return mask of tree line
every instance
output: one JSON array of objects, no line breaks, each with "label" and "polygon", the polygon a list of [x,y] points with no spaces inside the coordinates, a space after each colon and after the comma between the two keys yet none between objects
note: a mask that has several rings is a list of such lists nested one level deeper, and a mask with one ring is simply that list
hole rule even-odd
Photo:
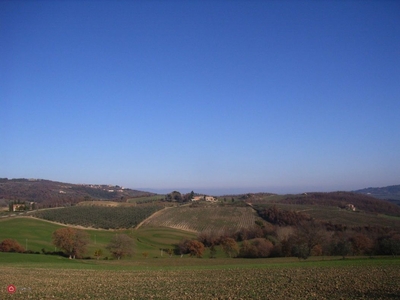
[{"label": "tree line", "polygon": [[182,194],[181,193],[177,191],[173,191],[165,196],[164,201],[169,202],[176,202],[181,203],[190,202],[194,197],[195,194],[192,190],[190,193]]}]

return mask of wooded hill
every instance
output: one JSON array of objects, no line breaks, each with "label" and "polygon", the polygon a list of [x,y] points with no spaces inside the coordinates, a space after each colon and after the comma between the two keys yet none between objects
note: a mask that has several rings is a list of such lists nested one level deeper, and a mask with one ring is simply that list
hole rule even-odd
[{"label": "wooded hill", "polygon": [[18,201],[29,201],[36,202],[38,208],[72,205],[82,201],[97,200],[124,201],[130,198],[156,195],[153,193],[147,192],[123,188],[117,185],[104,185],[82,184],[72,184],[40,179],[14,179],[0,178],[0,199]]}]

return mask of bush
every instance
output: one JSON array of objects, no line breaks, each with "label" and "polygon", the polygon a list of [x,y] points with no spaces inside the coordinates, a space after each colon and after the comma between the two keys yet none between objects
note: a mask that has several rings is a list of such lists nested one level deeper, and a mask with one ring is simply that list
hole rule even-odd
[{"label": "bush", "polygon": [[24,252],[24,248],[15,240],[13,239],[4,239],[0,244],[0,251],[3,252],[13,252],[22,253]]}]

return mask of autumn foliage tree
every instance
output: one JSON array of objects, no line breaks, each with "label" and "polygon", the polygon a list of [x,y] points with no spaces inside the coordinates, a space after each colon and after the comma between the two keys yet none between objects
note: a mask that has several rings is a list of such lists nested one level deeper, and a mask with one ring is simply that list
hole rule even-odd
[{"label": "autumn foliage tree", "polygon": [[201,258],[205,250],[204,244],[201,242],[197,240],[183,240],[179,243],[178,248],[179,252],[181,256],[184,254],[188,254],[191,256],[195,256]]},{"label": "autumn foliage tree", "polygon": [[187,245],[190,256],[195,256],[201,258],[203,254],[205,249],[204,244],[196,240],[191,240]]},{"label": "autumn foliage tree", "polygon": [[56,230],[53,234],[53,244],[57,247],[61,249],[71,258],[80,258],[85,253],[87,244],[88,244],[89,240],[88,234],[85,231],[67,227],[68,228],[63,228]]},{"label": "autumn foliage tree", "polygon": [[20,253],[24,252],[24,249],[16,240],[12,239],[4,239],[0,244],[0,251],[3,252],[16,252]]}]

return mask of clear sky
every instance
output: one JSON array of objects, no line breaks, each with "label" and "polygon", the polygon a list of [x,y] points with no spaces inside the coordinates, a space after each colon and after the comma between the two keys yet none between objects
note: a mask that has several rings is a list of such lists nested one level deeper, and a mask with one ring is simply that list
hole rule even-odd
[{"label": "clear sky", "polygon": [[179,190],[219,194],[233,192],[275,192],[280,193],[345,190],[400,184],[400,1],[106,1],[1,1],[0,8],[0,177],[17,178],[39,178],[76,183],[116,184],[135,189],[166,191]]}]

